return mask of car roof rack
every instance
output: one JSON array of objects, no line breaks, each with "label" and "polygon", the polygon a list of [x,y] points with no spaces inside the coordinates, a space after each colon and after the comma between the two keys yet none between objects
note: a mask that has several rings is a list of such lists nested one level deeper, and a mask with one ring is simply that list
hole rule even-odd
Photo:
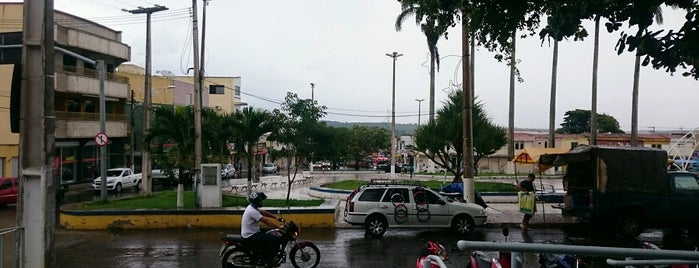
[{"label": "car roof rack", "polygon": [[382,178],[380,179],[371,179],[369,183],[369,185],[407,185],[422,186],[422,185],[421,181],[417,180],[394,179],[386,178]]}]

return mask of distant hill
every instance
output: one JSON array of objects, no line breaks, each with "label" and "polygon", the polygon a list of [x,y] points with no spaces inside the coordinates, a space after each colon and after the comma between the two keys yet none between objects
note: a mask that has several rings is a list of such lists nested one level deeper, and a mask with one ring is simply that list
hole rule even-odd
[{"label": "distant hill", "polygon": [[[377,127],[386,129],[390,131],[391,130],[391,126],[390,122],[348,122],[328,121],[324,121],[328,126],[333,127],[339,127],[350,128],[354,125],[364,126],[369,127]],[[406,135],[412,135],[417,127],[417,124],[403,124],[395,123],[395,131],[397,136]]]}]

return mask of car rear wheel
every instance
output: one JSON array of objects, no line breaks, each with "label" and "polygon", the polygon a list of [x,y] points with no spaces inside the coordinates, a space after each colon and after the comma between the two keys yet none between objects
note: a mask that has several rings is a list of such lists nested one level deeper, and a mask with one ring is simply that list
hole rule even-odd
[{"label": "car rear wheel", "polygon": [[365,222],[365,226],[366,234],[372,237],[382,237],[385,233],[387,229],[388,225],[388,223],[386,219],[382,216],[378,215],[371,215]]},{"label": "car rear wheel", "polygon": [[625,237],[636,237],[642,233],[643,229],[643,220],[640,214],[636,212],[632,211],[628,211],[623,213],[617,217],[616,224],[617,230],[619,234]]},{"label": "car rear wheel", "polygon": [[475,229],[475,225],[474,220],[469,216],[465,215],[461,214],[463,215],[458,215],[453,219],[452,224],[452,229],[458,233],[464,235],[471,233]]}]

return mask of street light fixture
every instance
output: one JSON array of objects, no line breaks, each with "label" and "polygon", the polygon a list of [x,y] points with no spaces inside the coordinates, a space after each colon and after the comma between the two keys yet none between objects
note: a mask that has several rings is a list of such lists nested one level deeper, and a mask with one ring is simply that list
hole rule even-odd
[{"label": "street light fixture", "polygon": [[392,88],[392,107],[391,138],[391,151],[390,149],[391,154],[390,158],[391,160],[390,175],[391,178],[395,178],[395,151],[396,147],[395,134],[395,65],[397,58],[403,55],[398,53],[394,51],[395,52],[385,54],[393,59],[393,65]]},{"label": "street light fixture", "polygon": [[417,124],[419,128],[421,122],[420,118],[421,114],[421,102],[425,100],[426,99],[415,99],[415,101],[417,101],[419,106],[418,107],[418,124]]}]

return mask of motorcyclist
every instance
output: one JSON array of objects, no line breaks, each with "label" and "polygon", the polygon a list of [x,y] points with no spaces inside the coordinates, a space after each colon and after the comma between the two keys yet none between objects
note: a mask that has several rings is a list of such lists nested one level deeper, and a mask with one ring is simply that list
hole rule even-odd
[{"label": "motorcyclist", "polygon": [[276,228],[281,228],[283,225],[277,222],[282,220],[276,217],[272,214],[262,209],[262,201],[267,198],[265,194],[261,192],[254,192],[249,195],[248,200],[250,204],[246,208],[242,216],[241,229],[241,235],[251,247],[258,249],[262,252],[266,266],[267,267],[275,267],[274,258],[279,248],[279,242],[277,238],[266,233],[260,230],[259,222],[262,222],[271,227]]}]

